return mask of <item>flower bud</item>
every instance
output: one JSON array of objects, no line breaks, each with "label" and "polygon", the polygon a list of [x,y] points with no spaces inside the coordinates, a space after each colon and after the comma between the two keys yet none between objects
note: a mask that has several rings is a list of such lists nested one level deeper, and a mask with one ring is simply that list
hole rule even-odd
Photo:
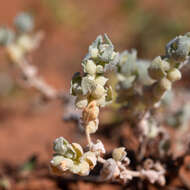
[{"label": "flower bud", "polygon": [[96,153],[92,152],[89,151],[85,153],[82,158],[83,159],[87,162],[88,162],[89,165],[92,170],[96,165],[97,161],[97,159],[95,154]]},{"label": "flower bud", "polygon": [[112,155],[113,159],[117,161],[121,161],[125,158],[127,154],[124,147],[119,147],[121,148],[115,148],[112,153]]},{"label": "flower bud", "polygon": [[182,36],[178,36],[169,42],[166,46],[166,55],[174,60],[178,62],[183,62],[189,54],[190,52],[190,40],[189,35],[186,35]]},{"label": "flower bud", "polygon": [[98,50],[97,48],[91,48],[90,47],[89,52],[92,58],[96,59],[98,56],[99,51]]},{"label": "flower bud", "polygon": [[92,92],[92,96],[97,99],[101,98],[105,93],[105,91],[104,87],[98,84],[94,90]]},{"label": "flower bud", "polygon": [[172,70],[168,72],[167,78],[172,82],[176,81],[181,79],[181,73],[178,69],[174,68]]},{"label": "flower bud", "polygon": [[63,162],[65,158],[63,156],[57,155],[56,156],[55,155],[51,161],[50,160],[51,165],[56,167],[57,166],[61,164],[61,162]]},{"label": "flower bud", "polygon": [[54,156],[52,160],[50,162],[51,166],[50,164],[52,172],[57,174],[60,175],[60,173],[66,171],[71,168],[73,167],[73,161],[70,159],[65,158],[62,156],[57,155],[55,156]]},{"label": "flower bud", "polygon": [[60,138],[56,138],[53,144],[53,148],[56,153],[63,154],[64,155],[66,153],[67,149],[67,145],[69,144],[67,140],[62,137],[58,137]]},{"label": "flower bud", "polygon": [[83,77],[81,82],[81,86],[83,95],[88,95],[86,94],[93,92],[91,91],[95,90],[96,86],[95,81],[93,76],[89,75],[88,75],[84,77]]},{"label": "flower bud", "polygon": [[100,74],[104,72],[104,69],[102,65],[97,65],[96,70],[97,73]]},{"label": "flower bud", "polygon": [[87,161],[83,160],[82,160],[78,167],[79,167],[79,172],[77,174],[82,176],[86,176],[89,175],[90,169],[90,167]]},{"label": "flower bud", "polygon": [[153,90],[153,97],[151,97],[153,102],[158,102],[164,94],[165,92],[171,89],[172,83],[166,78],[164,78],[160,80],[159,83],[157,83]]},{"label": "flower bud", "polygon": [[95,65],[94,61],[90,60],[88,60],[85,66],[85,72],[86,72],[91,75],[94,75],[96,72],[96,63]]},{"label": "flower bud", "polygon": [[170,66],[168,62],[164,60],[163,61],[159,55],[158,57],[157,57],[153,60],[151,65],[150,66],[148,70],[149,74],[152,79],[159,80],[165,76],[166,75],[166,71],[169,70]]},{"label": "flower bud", "polygon": [[172,83],[170,82],[171,81],[166,78],[162,78],[164,79],[161,79],[159,83],[160,87],[164,90],[166,90],[166,91],[171,89]]},{"label": "flower bud", "polygon": [[99,155],[100,153],[105,154],[106,153],[103,143],[98,139],[95,145],[93,142],[91,146],[91,151],[94,152],[98,153]]},{"label": "flower bud", "polygon": [[95,80],[96,84],[98,84],[102,86],[104,86],[108,80],[106,77],[102,76],[98,76]]},{"label": "flower bud", "polygon": [[65,171],[73,167],[74,164],[72,160],[67,158],[64,158],[64,159],[58,167],[58,169],[59,167],[61,171]]}]

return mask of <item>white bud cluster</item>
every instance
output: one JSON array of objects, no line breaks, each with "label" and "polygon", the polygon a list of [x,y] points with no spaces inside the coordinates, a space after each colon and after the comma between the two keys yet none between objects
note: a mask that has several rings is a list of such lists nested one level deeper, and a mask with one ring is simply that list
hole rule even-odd
[{"label": "white bud cluster", "polygon": [[180,71],[175,64],[172,63],[170,59],[166,58],[162,58],[159,56],[152,61],[152,62],[148,70],[149,74],[155,81],[155,85],[153,89],[153,94],[152,99],[154,103],[158,103],[156,102],[160,101],[164,94],[172,88],[172,83],[176,81],[181,79],[181,73]]},{"label": "white bud cluster", "polygon": [[188,32],[187,34],[178,36],[169,42],[166,46],[166,56],[173,60],[173,61],[177,62],[181,62],[186,60],[187,56],[189,56],[190,50],[190,36]]},{"label": "white bud cluster", "polygon": [[54,149],[55,153],[52,160],[50,161],[51,171],[56,174],[59,175],[66,171],[69,171],[75,174],[76,174],[84,176],[89,174],[90,170],[94,168],[97,162],[97,157],[95,152],[89,151],[84,153],[82,147],[77,143],[72,143],[70,144],[67,140],[62,137],[58,137],[54,142]]},{"label": "white bud cluster", "polygon": [[71,84],[70,93],[74,96],[76,96],[75,104],[77,108],[83,110],[82,119],[83,124],[85,125],[86,131],[89,134],[95,133],[98,128],[99,121],[98,119],[99,111],[99,107],[103,107],[111,102],[113,97],[112,90],[111,86],[107,84],[108,80],[105,76],[105,71],[106,73],[109,64],[111,67],[117,64],[118,60],[119,54],[114,51],[113,45],[107,35],[104,35],[104,39],[102,36],[98,36],[96,40],[89,46],[89,51],[87,55],[82,62],[82,65],[84,73],[82,77],[79,73],[75,73],[72,79]]},{"label": "white bud cluster", "polygon": [[117,64],[119,55],[118,53],[114,52],[114,48],[113,45],[107,36],[108,35],[104,35],[104,41],[102,36],[98,36],[96,40],[89,47],[89,52],[88,54],[83,61],[82,64],[84,72],[84,75],[82,76],[78,73],[75,74],[72,79],[71,84],[71,91],[70,89],[71,94],[77,97],[76,100],[76,107],[80,109],[84,109],[90,102],[95,100],[97,105],[97,106],[102,107],[106,105],[111,102],[112,98],[112,90],[111,86],[107,85],[107,83],[108,79],[104,76],[105,71],[109,64],[110,65],[114,66]]}]

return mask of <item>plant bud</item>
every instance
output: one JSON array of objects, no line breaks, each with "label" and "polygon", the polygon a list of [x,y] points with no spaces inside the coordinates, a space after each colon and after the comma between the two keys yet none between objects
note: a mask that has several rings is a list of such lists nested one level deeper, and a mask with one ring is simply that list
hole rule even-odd
[{"label": "plant bud", "polygon": [[82,160],[78,167],[79,167],[79,171],[80,172],[76,173],[82,176],[86,176],[89,175],[90,169],[90,167],[87,161],[83,160]]},{"label": "plant bud", "polygon": [[58,167],[58,169],[59,167],[61,171],[65,171],[73,167],[73,161],[70,159],[64,158],[64,159]]},{"label": "plant bud", "polygon": [[163,61],[159,55],[158,57],[157,57],[153,60],[151,65],[150,66],[148,70],[149,74],[152,79],[159,80],[165,76],[167,74],[166,71],[169,70],[170,66],[168,62],[164,60]]},{"label": "plant bud", "polygon": [[92,152],[96,152],[97,155],[97,153],[100,154],[100,153],[105,154],[106,153],[103,143],[98,139],[95,145],[94,142],[91,146],[91,150]]},{"label": "plant bud", "polygon": [[94,75],[96,72],[96,63],[95,65],[94,61],[90,60],[88,60],[85,66],[85,72],[86,72],[91,75]]},{"label": "plant bud", "polygon": [[181,73],[178,69],[174,68],[172,70],[168,72],[167,78],[172,82],[176,81],[181,79]]},{"label": "plant bud", "polygon": [[50,162],[51,169],[52,173],[54,173],[58,175],[59,175],[63,172],[68,170],[69,169],[73,167],[73,161],[70,159],[65,158],[62,156],[57,155],[55,156],[54,156],[52,160]]},{"label": "plant bud", "polygon": [[166,55],[177,62],[181,62],[185,61],[186,57],[189,55],[190,51],[190,41],[189,34],[187,34],[183,36],[178,36],[170,41],[166,46]]},{"label": "plant bud", "polygon": [[97,99],[101,98],[105,93],[105,91],[104,87],[98,84],[94,90],[92,92],[92,96]]},{"label": "plant bud", "polygon": [[61,164],[61,162],[63,162],[65,158],[63,156],[57,155],[58,156],[54,156],[52,160],[50,161],[51,165],[56,167],[57,166]]},{"label": "plant bud", "polygon": [[63,155],[65,154],[67,150],[67,146],[69,143],[67,140],[62,137],[58,137],[60,138],[56,138],[53,144],[53,148],[55,152]]},{"label": "plant bud", "polygon": [[85,153],[82,158],[83,159],[87,162],[88,162],[89,165],[92,170],[96,165],[97,161],[97,159],[95,154],[96,153],[92,152],[89,151]]},{"label": "plant bud", "polygon": [[171,81],[166,78],[164,78],[160,80],[159,84],[162,89],[166,91],[171,89],[172,85]]},{"label": "plant bud", "polygon": [[155,103],[159,101],[160,101],[160,100],[166,91],[170,90],[172,85],[172,83],[166,78],[164,78],[160,80],[159,83],[156,84],[156,86],[154,86],[153,93],[153,97],[151,97],[152,101]]},{"label": "plant bud", "polygon": [[83,95],[88,95],[86,94],[93,92],[91,91],[95,90],[96,86],[95,81],[93,76],[88,74],[88,75],[82,78],[81,85]]},{"label": "plant bud", "polygon": [[104,72],[104,69],[102,65],[97,65],[96,70],[97,73],[100,74]]},{"label": "plant bud", "polygon": [[89,52],[92,58],[96,59],[98,56],[99,51],[98,50],[97,48],[90,48]]},{"label": "plant bud", "polygon": [[96,84],[98,84],[102,86],[104,86],[108,80],[106,77],[102,76],[98,76],[95,80]]},{"label": "plant bud", "polygon": [[117,161],[121,161],[125,158],[127,154],[124,147],[119,147],[121,148],[115,148],[112,153],[112,155],[113,159]]}]

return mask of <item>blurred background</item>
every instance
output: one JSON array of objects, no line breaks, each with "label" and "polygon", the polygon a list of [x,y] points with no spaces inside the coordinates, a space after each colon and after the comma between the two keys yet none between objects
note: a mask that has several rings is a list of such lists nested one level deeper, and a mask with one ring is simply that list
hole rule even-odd
[{"label": "blurred background", "polygon": [[[79,71],[81,66],[81,61],[87,52],[89,44],[100,34],[107,33],[115,46],[116,51],[134,48],[138,50],[138,57],[146,59],[151,59],[164,53],[166,43],[177,35],[190,31],[189,16],[190,0],[98,0],[94,1],[86,0],[1,0],[0,13],[0,25],[6,25],[12,28],[14,17],[20,12],[26,11],[33,14],[36,22],[36,31],[41,30],[45,32],[45,37],[39,48],[34,51],[30,56],[30,63],[38,67],[40,75],[44,78],[46,82],[58,89],[63,89],[68,92],[71,78],[74,72]],[[78,133],[75,125],[71,123],[66,123],[62,121],[64,109],[57,101],[46,104],[39,104],[39,94],[34,90],[23,88],[17,81],[15,77],[15,70],[5,59],[3,47],[0,50],[0,177],[7,179],[11,189],[57,189],[57,183],[50,181],[43,176],[39,177],[40,174],[36,171],[38,177],[34,177],[29,180],[19,180],[15,177],[19,167],[21,171],[25,166],[30,171],[36,158],[44,169],[43,172],[47,173],[48,163],[51,158],[52,152],[52,143],[55,138],[61,136],[67,137],[69,140],[85,144],[84,135]],[[114,141],[110,142],[108,138],[100,136],[109,152],[115,146]],[[83,189],[80,183],[77,189]],[[76,189],[72,185],[68,189]]]}]

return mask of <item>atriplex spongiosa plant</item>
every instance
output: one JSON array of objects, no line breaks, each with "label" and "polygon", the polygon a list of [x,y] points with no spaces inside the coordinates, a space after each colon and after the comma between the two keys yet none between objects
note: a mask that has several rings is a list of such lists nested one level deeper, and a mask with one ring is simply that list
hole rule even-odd
[{"label": "atriplex spongiosa plant", "polygon": [[74,143],[70,143],[62,137],[55,140],[54,145],[55,154],[51,162],[52,171],[61,174],[66,171],[81,175],[88,175],[91,169],[93,169],[97,162],[103,163],[100,179],[105,180],[119,181],[125,183],[134,177],[138,177],[143,179],[147,179],[152,183],[156,182],[162,185],[165,185],[165,168],[158,162],[154,163],[148,159],[140,170],[136,171],[129,170],[128,166],[130,162],[123,147],[117,148],[113,150],[112,158],[105,160],[102,156],[105,152],[104,146],[100,140],[95,143],[91,142],[90,134],[95,133],[98,128],[98,118],[99,108],[104,106],[112,101],[112,92],[111,88],[107,83],[107,79],[104,75],[108,69],[115,68],[119,81],[117,85],[119,102],[125,103],[127,112],[127,117],[134,120],[139,120],[139,118],[160,102],[164,94],[170,89],[171,91],[172,83],[181,78],[181,73],[179,69],[188,62],[190,47],[190,41],[189,34],[177,37],[166,45],[166,55],[156,57],[151,63],[143,60],[136,60],[136,54],[134,50],[132,53],[126,52],[119,54],[114,51],[113,46],[111,42],[105,34],[104,40],[100,35],[96,40],[89,48],[89,53],[82,63],[84,73],[82,76],[78,73],[74,75],[71,84],[71,94],[77,97],[76,100],[76,107],[83,110],[81,119],[85,128],[89,151],[84,153],[82,147],[78,144]]},{"label": "atriplex spongiosa plant", "polygon": [[[83,175],[89,175],[90,170],[94,168],[99,161],[103,166],[99,180],[108,180],[117,181],[125,183],[134,177],[138,177],[143,179],[147,179],[152,183],[156,182],[162,185],[165,185],[165,168],[158,162],[154,162],[148,159],[138,171],[129,170],[128,166],[130,162],[124,147],[113,149],[112,158],[106,160],[102,157],[105,152],[103,143],[98,139],[96,143],[92,142],[90,135],[97,131],[99,122],[98,116],[100,107],[103,107],[112,102],[112,89],[108,82],[108,78],[104,75],[110,70],[115,69],[118,81],[117,87],[118,96],[117,101],[125,106],[126,116],[129,120],[142,126],[150,125],[155,121],[149,120],[145,117],[149,110],[158,104],[166,91],[170,90],[173,82],[181,78],[180,68],[187,63],[190,50],[190,34],[176,37],[166,47],[166,55],[157,57],[151,62],[137,59],[135,49],[131,52],[126,51],[120,54],[114,51],[113,45],[107,36],[98,36],[94,43],[89,48],[89,53],[82,62],[84,74],[76,73],[73,77],[71,84],[71,94],[76,97],[75,106],[82,110],[81,120],[86,132],[88,151],[84,153],[82,147],[77,143],[70,143],[62,137],[56,139],[54,143],[54,148],[55,154],[51,162],[51,167],[52,171],[58,174],[68,171],[75,174]],[[37,74],[36,69],[27,63],[26,56],[29,52],[38,46],[41,35],[34,35],[30,32],[33,28],[33,22],[31,17],[26,14],[22,14],[16,18],[15,23],[17,30],[15,35],[11,30],[3,27],[0,31],[0,43],[5,46],[9,57],[12,62],[18,65],[24,75],[28,84],[34,87],[47,97],[51,99],[60,95],[57,92],[43,81]],[[152,130],[150,136],[155,136],[158,130]]]}]

